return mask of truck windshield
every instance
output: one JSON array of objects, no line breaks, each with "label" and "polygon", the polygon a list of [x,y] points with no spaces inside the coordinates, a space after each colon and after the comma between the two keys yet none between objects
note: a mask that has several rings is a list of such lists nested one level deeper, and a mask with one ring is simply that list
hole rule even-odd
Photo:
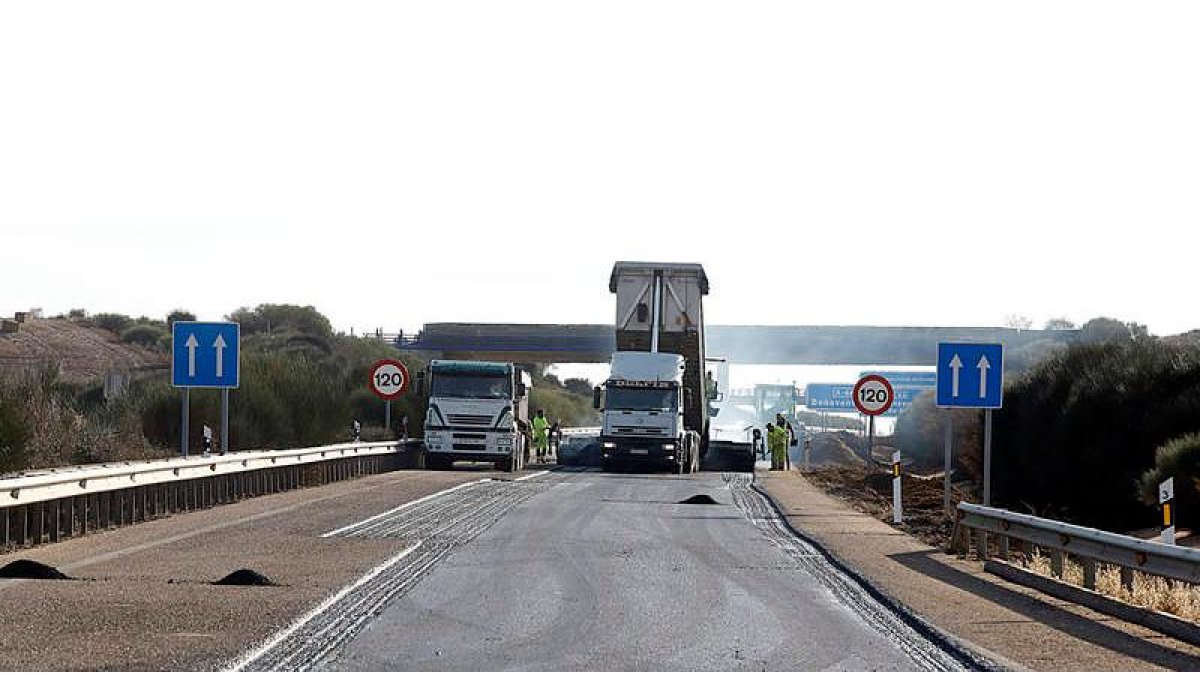
[{"label": "truck windshield", "polygon": [[501,376],[466,374],[462,375],[442,372],[433,376],[430,394],[434,397],[480,399],[511,399],[511,384],[509,378]]},{"label": "truck windshield", "polygon": [[646,388],[608,387],[606,395],[605,408],[611,410],[670,411],[676,408],[677,393],[676,389],[660,388]]}]

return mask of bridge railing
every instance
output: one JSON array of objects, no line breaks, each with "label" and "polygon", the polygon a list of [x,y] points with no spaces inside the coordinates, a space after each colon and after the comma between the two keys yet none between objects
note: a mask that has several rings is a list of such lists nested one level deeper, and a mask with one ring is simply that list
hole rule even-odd
[{"label": "bridge railing", "polygon": [[1132,587],[1134,571],[1183,582],[1200,583],[1200,550],[1143,540],[1138,538],[963,502],[958,505],[954,548],[962,555],[969,553],[973,543],[979,558],[986,560],[991,556],[987,536],[994,535],[999,558],[1008,562],[1015,547],[1028,556],[1034,553],[1032,546],[1049,553],[1052,573],[1057,578],[1062,579],[1067,556],[1073,556],[1083,569],[1083,587],[1095,591],[1098,564],[1105,564],[1119,568],[1121,582],[1127,589]]},{"label": "bridge railing", "polygon": [[0,479],[0,535],[5,549],[48,543],[94,531],[148,520],[178,512],[206,508],[247,498],[392,470],[416,462],[421,440],[365,443],[348,443],[297,449],[244,451],[227,454],[49,469]]}]

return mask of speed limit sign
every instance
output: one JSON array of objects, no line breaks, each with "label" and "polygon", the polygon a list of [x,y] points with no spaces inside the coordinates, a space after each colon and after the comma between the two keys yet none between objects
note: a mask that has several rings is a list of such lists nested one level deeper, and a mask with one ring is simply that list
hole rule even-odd
[{"label": "speed limit sign", "polygon": [[866,375],[855,384],[852,395],[855,406],[863,414],[869,416],[875,416],[883,414],[891,407],[894,397],[894,391],[889,381],[884,377],[877,375]]},{"label": "speed limit sign", "polygon": [[400,361],[392,359],[385,359],[376,362],[371,369],[369,386],[374,393],[385,400],[393,400],[407,392],[409,385],[409,374],[405,366]]}]

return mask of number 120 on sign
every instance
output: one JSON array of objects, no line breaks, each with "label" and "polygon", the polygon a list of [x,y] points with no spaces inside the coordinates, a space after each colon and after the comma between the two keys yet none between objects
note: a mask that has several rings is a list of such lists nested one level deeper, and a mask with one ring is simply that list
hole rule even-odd
[{"label": "number 120 on sign", "polygon": [[894,398],[894,391],[888,380],[878,375],[868,375],[859,380],[855,385],[853,391],[853,400],[856,407],[863,415],[876,416],[885,413],[892,405]]}]

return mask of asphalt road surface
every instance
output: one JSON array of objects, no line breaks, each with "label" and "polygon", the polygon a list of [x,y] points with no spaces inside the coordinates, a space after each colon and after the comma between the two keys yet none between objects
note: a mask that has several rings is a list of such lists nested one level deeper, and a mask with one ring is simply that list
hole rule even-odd
[{"label": "asphalt road surface", "polygon": [[[333,530],[327,537],[398,538],[408,543],[401,551],[236,665],[246,670],[356,670],[954,670],[973,666],[924,638],[805,543],[791,535],[744,474],[618,475],[590,472],[557,472],[522,482],[494,481],[468,485],[418,504]],[[696,495],[710,496],[717,504],[679,504]]]}]

